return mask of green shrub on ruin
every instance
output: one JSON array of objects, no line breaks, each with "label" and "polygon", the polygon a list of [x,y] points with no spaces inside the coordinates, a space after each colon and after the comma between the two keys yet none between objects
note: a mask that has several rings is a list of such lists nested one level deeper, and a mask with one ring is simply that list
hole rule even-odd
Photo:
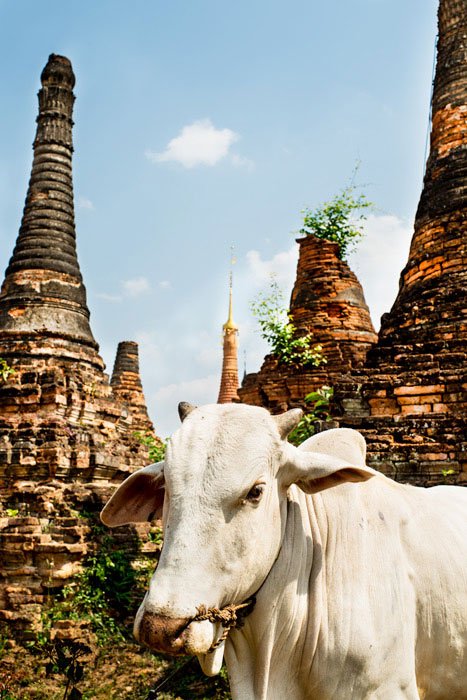
[{"label": "green shrub on ruin", "polygon": [[284,305],[283,295],[276,281],[272,279],[269,295],[260,294],[251,304],[251,309],[259,324],[261,336],[270,346],[272,355],[282,364],[298,367],[317,367],[327,362],[323,354],[321,345],[313,343],[313,339],[311,333],[298,334],[292,315]]},{"label": "green shrub on ruin", "polygon": [[363,224],[367,217],[366,212],[374,206],[363,194],[358,192],[359,188],[353,183],[358,169],[358,164],[354,171],[351,183],[343,189],[330,200],[313,209],[304,209],[303,214],[303,225],[299,232],[303,235],[313,235],[320,239],[330,241],[338,244],[338,253],[341,260],[346,260],[350,252],[354,250],[356,245],[363,236]]},{"label": "green shrub on ruin", "polygon": [[288,437],[289,442],[297,446],[316,433],[316,424],[320,421],[328,422],[331,418],[331,414],[330,409],[334,391],[332,387],[324,385],[316,391],[309,393],[304,399],[305,403],[310,404],[310,409],[302,418],[297,426]]}]

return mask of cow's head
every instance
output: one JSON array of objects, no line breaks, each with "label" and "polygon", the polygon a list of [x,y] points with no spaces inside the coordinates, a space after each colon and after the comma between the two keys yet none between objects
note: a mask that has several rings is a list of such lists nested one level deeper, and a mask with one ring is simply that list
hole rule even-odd
[{"label": "cow's head", "polygon": [[222,632],[221,625],[206,621],[190,622],[200,606],[221,608],[243,602],[258,591],[268,575],[280,549],[287,517],[287,490],[294,483],[307,493],[314,493],[347,481],[363,481],[376,473],[365,466],[365,442],[357,432],[345,429],[327,431],[313,437],[299,449],[287,442],[287,436],[300,420],[302,413],[298,408],[274,418],[263,408],[235,404],[207,406],[196,408],[180,404],[182,426],[170,439],[164,461],[136,472],[122,483],[103,510],[102,521],[109,526],[145,521],[162,516],[164,529],[164,544],[158,565],[135,621],[135,635],[142,642],[161,652],[197,654],[205,673],[217,673],[222,662],[223,644],[214,652],[209,651]]}]

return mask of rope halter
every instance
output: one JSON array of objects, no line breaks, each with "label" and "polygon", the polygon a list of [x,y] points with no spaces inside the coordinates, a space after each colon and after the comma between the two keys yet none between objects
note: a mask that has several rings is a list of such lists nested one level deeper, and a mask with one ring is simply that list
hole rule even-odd
[{"label": "rope halter", "polygon": [[244,603],[237,605],[229,605],[222,609],[216,608],[207,608],[203,604],[197,608],[197,614],[191,618],[190,622],[198,622],[207,620],[212,623],[216,623],[220,622],[224,629],[222,634],[217,641],[213,642],[207,653],[211,653],[221,645],[226,639],[229,633],[232,628],[240,628],[244,625],[245,619],[253,610],[256,600],[254,595]]}]

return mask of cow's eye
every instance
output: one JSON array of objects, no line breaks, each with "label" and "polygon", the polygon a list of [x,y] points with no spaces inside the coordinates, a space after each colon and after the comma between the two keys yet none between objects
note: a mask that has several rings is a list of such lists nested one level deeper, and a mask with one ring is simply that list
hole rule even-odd
[{"label": "cow's eye", "polygon": [[245,501],[252,503],[258,503],[263,493],[264,489],[264,484],[255,484],[250,490],[247,495]]}]

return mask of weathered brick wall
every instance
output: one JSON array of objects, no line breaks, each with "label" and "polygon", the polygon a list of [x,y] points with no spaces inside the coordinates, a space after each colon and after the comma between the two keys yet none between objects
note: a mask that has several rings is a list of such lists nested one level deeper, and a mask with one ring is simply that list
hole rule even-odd
[{"label": "weathered brick wall", "polygon": [[[431,147],[408,260],[401,274],[399,294],[389,314],[384,314],[377,344],[369,353],[364,369],[354,371],[336,386],[336,401],[343,414],[341,424],[359,428],[368,439],[371,462],[396,478],[417,483],[435,483],[447,480],[467,481],[467,434],[465,418],[467,403],[467,231],[466,208],[467,180],[467,45],[460,39],[467,34],[467,6],[457,0],[441,0],[439,11],[439,33],[437,63],[432,108]],[[445,475],[452,470],[454,475]]]},{"label": "weathered brick wall", "polygon": [[131,341],[121,341],[118,346],[111,381],[112,394],[118,402],[127,407],[128,415],[123,414],[125,419],[131,423],[134,430],[153,432],[153,426],[148,414],[140,375],[138,343]]},{"label": "weathered brick wall", "polygon": [[[18,482],[18,489],[0,502],[0,559],[2,563],[0,571],[0,623],[6,623],[15,637],[21,639],[34,639],[35,634],[43,629],[42,613],[81,570],[87,555],[93,554],[99,546],[99,538],[93,530],[96,517],[114,489],[106,483],[69,484],[56,480],[49,480],[41,484],[30,481]],[[144,563],[156,563],[159,548],[148,537],[149,523],[119,528],[112,532],[115,548],[128,554],[129,561],[136,569]],[[74,625],[81,637],[80,621],[66,621],[66,627]],[[67,635],[74,636],[72,631],[67,630]]]},{"label": "weathered brick wall", "polygon": [[[74,75],[68,58],[51,55],[42,75],[33,164],[19,233],[0,293],[0,356],[15,371],[0,385],[0,619],[10,623],[20,632],[40,624],[40,611],[46,600],[74,576],[87,552],[95,546],[95,538],[79,514],[84,509],[99,510],[113,489],[126,475],[148,463],[148,449],[135,438],[135,431],[154,432],[146,407],[140,378],[136,343],[122,343],[117,354],[112,385],[104,371],[104,365],[90,327],[85,288],[77,260],[72,177],[72,119]],[[137,529],[122,531],[122,542],[137,559],[141,545]]]},{"label": "weathered brick wall", "polygon": [[318,239],[311,235],[297,240],[300,248],[296,279],[291,297],[290,308],[298,334],[311,333],[314,343],[322,346],[328,363],[317,368],[300,368],[279,364],[273,356],[268,355],[258,373],[246,375],[239,393],[240,400],[245,403],[263,406],[276,413],[291,407],[304,406],[304,396],[324,385],[334,384],[338,377],[351,368],[362,364],[368,350],[376,341],[376,337],[360,283],[345,261],[338,259],[338,244]]},{"label": "weathered brick wall", "polygon": [[223,349],[223,360],[219,393],[218,398],[218,403],[230,403],[238,398],[238,389],[239,385],[238,370],[238,343],[237,339],[238,335],[236,328],[228,329],[224,328]]},{"label": "weathered brick wall", "polygon": [[124,403],[116,400],[104,375],[85,363],[66,365],[62,359],[17,358],[6,356],[15,371],[5,383],[0,384],[0,486],[8,490],[17,479],[35,479],[59,478],[69,481],[78,479],[86,481],[108,479],[121,480],[124,475],[148,462],[147,449],[140,444],[134,435],[135,431],[149,428],[148,422],[140,423]]}]

